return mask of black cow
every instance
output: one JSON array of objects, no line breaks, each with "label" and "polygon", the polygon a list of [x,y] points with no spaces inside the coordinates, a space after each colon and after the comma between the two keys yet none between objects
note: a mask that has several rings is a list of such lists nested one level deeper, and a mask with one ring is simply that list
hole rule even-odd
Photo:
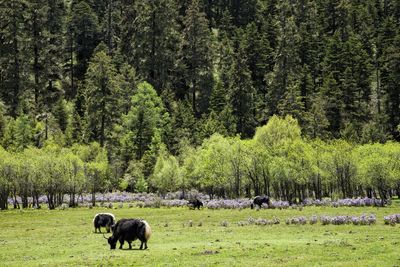
[{"label": "black cow", "polygon": [[269,207],[270,205],[270,200],[268,196],[256,196],[254,199],[252,204],[251,205],[251,209],[253,209],[255,205],[259,206],[261,209],[262,204],[264,203],[268,204]]},{"label": "black cow", "polygon": [[143,244],[145,249],[147,249],[147,242],[151,235],[151,229],[149,225],[145,220],[137,219],[120,219],[113,227],[113,235],[107,239],[111,249],[115,249],[118,240],[120,243],[120,248],[121,250],[125,240],[129,245],[129,249],[132,249],[131,242],[137,239],[141,241],[140,249],[143,249]]},{"label": "black cow", "polygon": [[188,204],[190,205],[188,206],[194,209],[200,209],[200,207],[203,207],[203,203],[198,199],[197,198],[193,200],[190,200]]},{"label": "black cow", "polygon": [[98,213],[100,214],[96,214],[93,220],[94,225],[95,229],[95,233],[97,233],[97,228],[101,234],[101,227],[105,227],[107,231],[107,233],[110,233],[111,226],[115,224],[116,220],[114,215],[110,213]]}]

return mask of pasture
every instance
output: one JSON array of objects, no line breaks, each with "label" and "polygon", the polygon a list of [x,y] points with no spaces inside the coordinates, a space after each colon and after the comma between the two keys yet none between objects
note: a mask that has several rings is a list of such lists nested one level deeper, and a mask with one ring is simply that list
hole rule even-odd
[{"label": "pasture", "polygon": [[[186,208],[129,208],[125,205],[122,209],[82,208],[59,210],[12,210],[0,212],[0,266],[194,266],[354,266],[400,266],[400,225],[390,226],[383,223],[383,216],[400,212],[400,204],[395,202],[389,207],[382,208],[370,207],[335,208],[329,207],[307,207],[302,210],[295,209],[279,210],[210,210],[205,208],[201,210],[190,210]],[[149,250],[138,251],[139,241],[134,241],[134,250],[128,250],[126,242],[123,250],[111,251],[102,234],[95,234],[92,222],[93,216],[99,212],[112,212],[118,219],[126,217],[140,217],[146,219],[152,227],[153,235],[148,243]],[[293,216],[330,215],[359,215],[364,214],[376,214],[377,222],[373,225],[323,225],[319,222],[313,225],[286,225],[284,220]],[[280,219],[280,224],[261,226],[252,224],[243,226],[238,225],[238,221],[247,221],[249,217],[271,219],[275,217]]]}]

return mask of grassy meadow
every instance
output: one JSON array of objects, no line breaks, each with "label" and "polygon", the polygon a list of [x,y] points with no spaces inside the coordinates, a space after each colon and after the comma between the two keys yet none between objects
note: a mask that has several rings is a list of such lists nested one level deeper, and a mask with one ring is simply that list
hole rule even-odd
[{"label": "grassy meadow", "polygon": [[[12,210],[0,212],[0,266],[355,266],[400,266],[400,225],[391,226],[383,224],[383,216],[400,212],[400,204],[395,202],[392,206],[383,208],[365,207],[342,208],[322,207],[305,207],[302,211],[293,209],[281,210],[190,210],[186,208],[127,208],[109,210],[101,208],[83,208],[60,210]],[[145,251],[137,250],[141,242],[135,241],[133,250],[127,250],[127,242],[122,250],[111,251],[102,234],[95,234],[92,222],[93,216],[99,212],[113,212],[118,219],[126,217],[140,217],[146,219],[152,227],[153,234],[148,243],[149,249]],[[323,225],[319,222],[314,225],[285,225],[285,219],[294,216],[329,215],[358,215],[374,213],[377,217],[377,224],[368,226],[342,225]],[[260,226],[254,225],[239,226],[237,221],[246,221],[249,217],[271,219],[275,216],[282,221],[279,225]],[[223,221],[229,222],[227,226],[220,226]]]}]

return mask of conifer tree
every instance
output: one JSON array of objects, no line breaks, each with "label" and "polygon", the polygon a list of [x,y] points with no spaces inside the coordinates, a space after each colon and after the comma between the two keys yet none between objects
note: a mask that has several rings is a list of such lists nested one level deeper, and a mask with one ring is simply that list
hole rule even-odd
[{"label": "conifer tree", "polygon": [[162,138],[169,122],[169,115],[165,110],[162,102],[155,90],[148,82],[143,82],[138,85],[136,93],[131,99],[132,103],[131,109],[127,115],[123,117],[122,129],[123,133],[123,138],[121,139],[122,153],[122,157],[127,163],[132,159],[140,160],[149,148],[153,138],[157,133]]},{"label": "conifer tree", "polygon": [[123,4],[125,9],[122,18],[121,51],[131,65],[135,66],[139,75],[145,80],[152,84],[159,94],[165,89],[171,88],[174,82],[177,63],[179,41],[177,27],[177,9],[175,1],[164,0],[158,1],[127,1]]},{"label": "conifer tree", "polygon": [[251,78],[251,74],[247,66],[247,59],[244,47],[240,46],[235,56],[235,60],[232,66],[229,74],[230,78],[229,87],[229,97],[232,108],[232,113],[235,117],[237,128],[237,132],[241,134],[244,138],[252,136],[254,132],[256,124],[254,117],[255,107],[254,101],[255,95],[255,90],[252,84]]},{"label": "conifer tree", "polygon": [[385,107],[386,113],[388,117],[389,128],[391,133],[397,140],[400,139],[399,127],[400,123],[400,92],[399,88],[400,80],[400,35],[398,34],[393,41],[392,45],[386,49],[384,56],[386,58],[382,73],[382,86],[386,95]]},{"label": "conifer tree", "polygon": [[268,75],[269,85],[268,99],[269,111],[271,115],[279,113],[278,106],[280,102],[284,97],[288,88],[293,88],[300,78],[300,61],[298,53],[298,46],[300,38],[298,34],[298,30],[295,24],[294,17],[291,13],[288,3],[282,3],[280,6],[280,14],[281,14],[279,26],[280,34],[279,42],[276,54],[276,59],[273,72]]},{"label": "conifer tree", "polygon": [[208,26],[208,22],[205,13],[203,12],[200,0],[193,0],[187,10],[184,20],[184,24],[183,41],[181,50],[181,54],[186,71],[185,74],[185,80],[189,91],[188,97],[190,96],[192,103],[192,108],[196,116],[207,110],[209,97],[212,86],[212,56],[210,48],[211,46],[211,34]]},{"label": "conifer tree", "polygon": [[76,5],[72,5],[71,10],[71,20],[69,25],[73,40],[73,50],[76,54],[76,66],[74,67],[74,71],[75,75],[79,80],[83,80],[88,67],[89,61],[92,56],[93,51],[99,43],[99,30],[98,19],[96,15],[88,4],[84,1],[79,1]]},{"label": "conifer tree", "polygon": [[111,61],[111,58],[103,51],[99,51],[94,55],[89,64],[88,71],[86,75],[86,89],[85,93],[87,109],[87,121],[91,136],[95,140],[99,142],[102,147],[105,143],[110,136],[114,123],[119,121],[120,116],[118,114],[119,110],[118,101],[119,87],[116,70]]},{"label": "conifer tree", "polygon": [[28,12],[28,6],[25,0],[12,0],[8,1],[2,1],[0,4],[0,28],[0,49],[1,53],[0,62],[1,70],[0,89],[0,93],[6,105],[10,106],[10,113],[13,117],[17,116],[19,104],[22,96],[27,88],[28,77],[26,76],[27,62],[30,60],[27,46],[25,42],[27,33],[27,28],[24,22]]}]

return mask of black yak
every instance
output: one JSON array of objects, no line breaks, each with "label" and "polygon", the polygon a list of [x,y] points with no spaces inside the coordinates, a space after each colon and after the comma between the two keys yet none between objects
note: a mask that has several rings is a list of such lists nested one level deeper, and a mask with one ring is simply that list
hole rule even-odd
[{"label": "black yak", "polygon": [[251,209],[253,209],[255,205],[256,205],[261,208],[262,204],[266,203],[269,207],[270,205],[270,200],[268,196],[256,196],[254,199],[252,204],[251,205]]},{"label": "black yak", "polygon": [[203,203],[198,199],[197,198],[193,200],[190,200],[188,204],[189,206],[190,207],[194,209],[200,209],[200,207],[203,207]]},{"label": "black yak", "polygon": [[95,229],[95,232],[96,234],[98,229],[101,234],[101,227],[105,227],[107,231],[107,233],[111,233],[110,232],[111,227],[115,224],[116,220],[114,215],[110,213],[98,213],[100,214],[96,214],[93,220],[94,225]]},{"label": "black yak", "polygon": [[143,244],[145,249],[147,249],[147,242],[152,234],[151,229],[149,225],[145,220],[137,219],[120,219],[113,227],[113,235],[107,239],[111,249],[115,249],[118,240],[120,243],[119,247],[121,250],[125,240],[129,245],[129,249],[132,249],[131,242],[137,239],[141,241],[140,249],[143,249]]}]

